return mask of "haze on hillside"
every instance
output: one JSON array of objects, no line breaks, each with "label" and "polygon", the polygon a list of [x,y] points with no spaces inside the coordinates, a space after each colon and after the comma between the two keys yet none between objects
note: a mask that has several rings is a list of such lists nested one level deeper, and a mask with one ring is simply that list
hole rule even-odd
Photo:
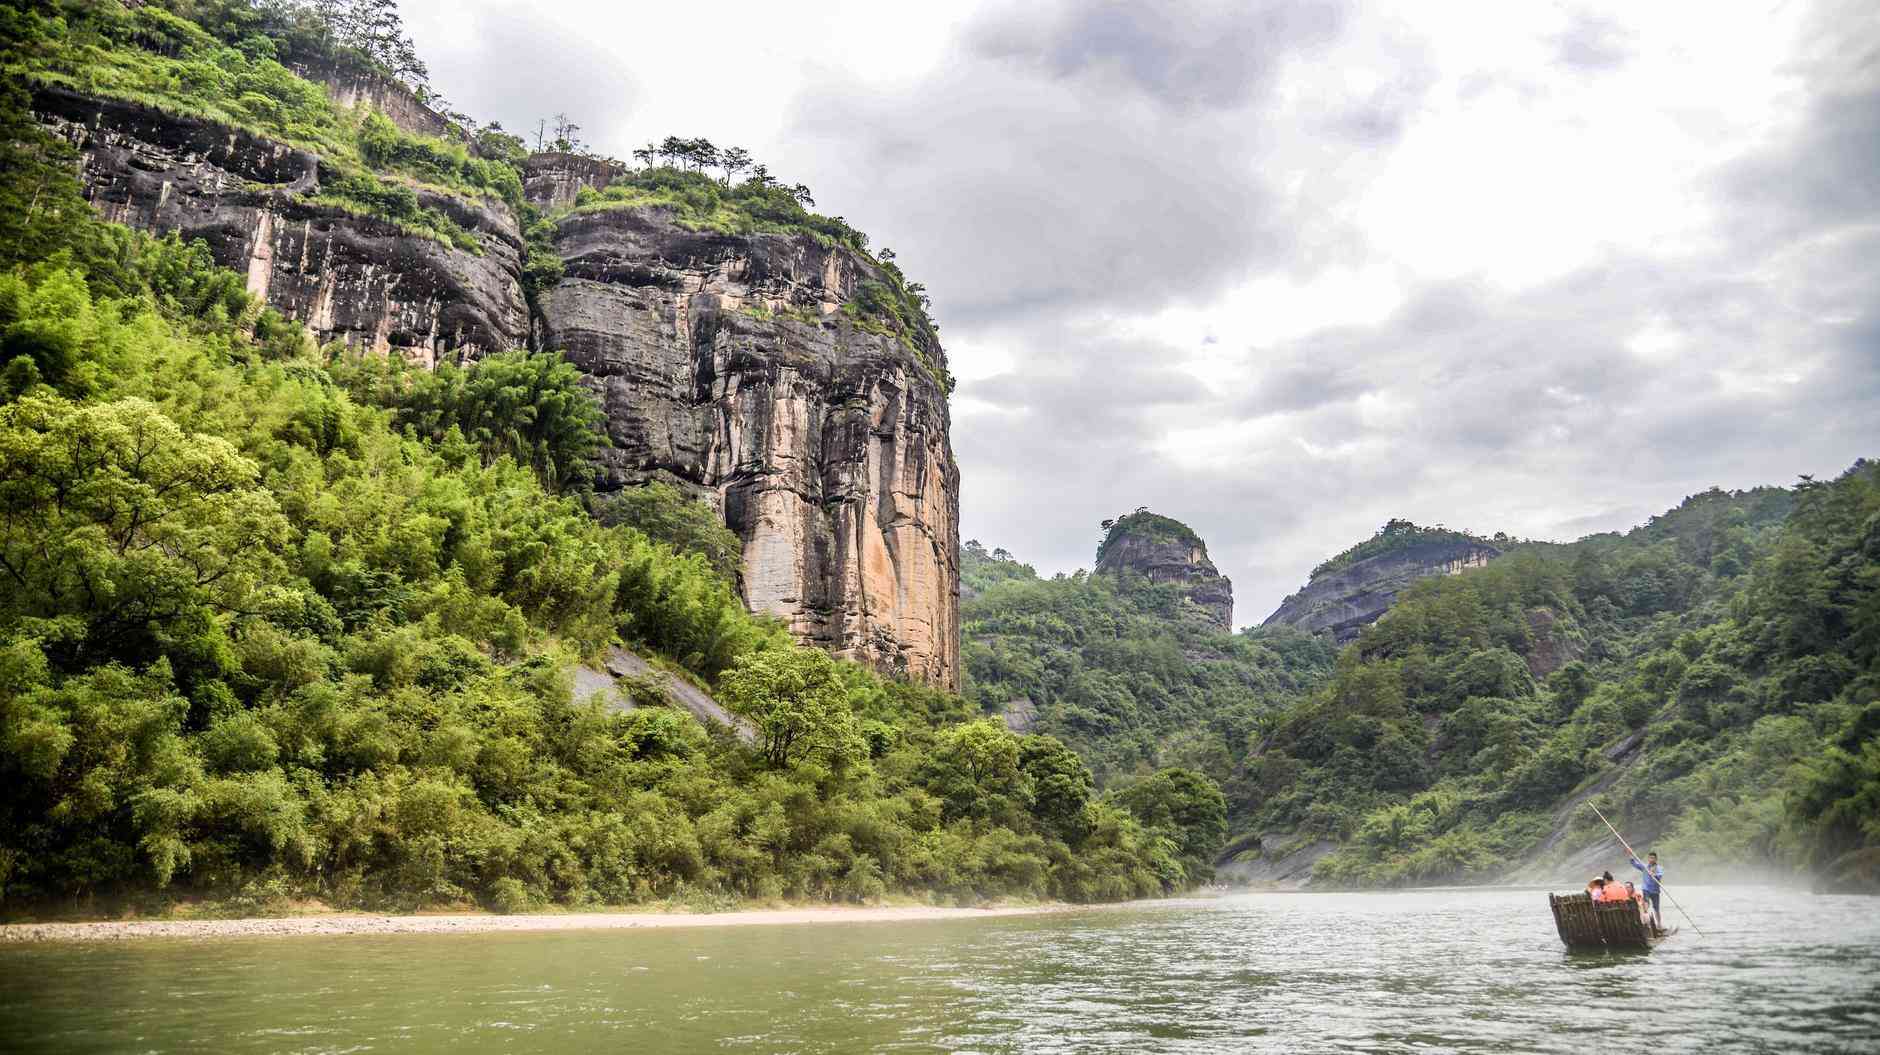
[{"label": "haze on hillside", "polygon": [[1237,626],[1261,620],[1328,553],[1365,537],[1390,518],[1559,541],[1631,526],[1694,492],[1832,475],[1871,449],[1880,415],[1880,336],[1870,292],[1880,283],[1874,144],[1880,141],[1880,9],[1861,2],[1515,5],[1398,11],[1329,0],[1173,4],[728,5],[704,39],[691,8],[426,0],[404,9],[436,82],[459,108],[521,128],[559,110],[579,121],[594,148],[616,156],[673,131],[747,146],[897,252],[931,291],[960,385],[952,407],[964,481],[962,536],[1005,547],[1047,572],[1088,566],[1099,520],[1142,503],[1192,523],[1238,590]]}]

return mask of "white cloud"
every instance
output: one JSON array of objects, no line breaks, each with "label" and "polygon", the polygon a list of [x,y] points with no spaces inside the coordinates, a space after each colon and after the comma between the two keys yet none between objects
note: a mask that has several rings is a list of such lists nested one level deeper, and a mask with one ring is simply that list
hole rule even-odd
[{"label": "white cloud", "polygon": [[963,479],[963,531],[1055,572],[1089,564],[1098,520],[1141,503],[1192,523],[1236,582],[1240,623],[1258,621],[1318,562],[1393,517],[1550,538],[1625,527],[1713,484],[1737,487],[1830,473],[1880,449],[1880,188],[1880,80],[1869,58],[1880,39],[1880,8],[1857,2],[1424,4],[1405,7],[1312,0],[1196,1],[1149,21],[1130,3],[914,6],[850,2],[675,7],[574,2],[521,9],[491,0],[406,0],[406,16],[442,87],[461,108],[517,126],[558,109],[571,113],[600,149],[622,155],[645,139],[683,133],[746,146],[886,245],[932,290],[960,389],[952,408]]}]

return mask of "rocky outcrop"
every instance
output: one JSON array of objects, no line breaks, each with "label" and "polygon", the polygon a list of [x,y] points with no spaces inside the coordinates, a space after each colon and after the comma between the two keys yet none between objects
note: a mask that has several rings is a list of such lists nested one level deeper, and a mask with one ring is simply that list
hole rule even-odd
[{"label": "rocky outcrop", "polygon": [[[631,208],[566,216],[558,226],[555,245],[567,268],[563,281],[540,296],[540,339],[587,373],[602,396],[613,448],[604,455],[604,487],[618,487],[656,478],[679,481],[716,504],[744,541],[743,585],[750,608],[780,617],[798,638],[889,672],[952,688],[958,681],[958,474],[951,451],[941,348],[914,348],[845,308],[860,286],[881,276],[860,254],[797,234],[730,235],[686,229],[663,209]],[[569,182],[545,176],[530,185],[562,195]]]},{"label": "rocky outcrop", "polygon": [[507,208],[420,190],[420,203],[443,211],[481,242],[481,254],[406,233],[395,225],[308,200],[318,193],[323,172],[316,156],[215,123],[166,113],[134,103],[94,100],[50,88],[34,95],[38,117],[81,151],[83,191],[103,218],[135,228],[205,241],[217,262],[247,276],[247,289],[289,316],[304,321],[320,341],[340,340],[430,363],[444,352],[473,356],[519,346],[527,339],[527,311],[518,281],[523,241]]},{"label": "rocky outcrop", "polygon": [[[604,457],[601,485],[614,488],[658,477],[679,482],[712,502],[744,540],[743,587],[750,608],[780,617],[798,638],[891,673],[950,688],[958,686],[958,473],[950,447],[944,352],[936,342],[913,342],[849,306],[860,288],[886,277],[862,254],[803,235],[728,235],[689,230],[662,210],[618,210],[566,216],[555,239],[567,276],[530,306],[519,285],[525,246],[515,215],[505,204],[412,188],[420,200],[475,236],[480,252],[441,243],[318,198],[333,176],[316,156],[233,128],[132,103],[42,88],[33,97],[36,116],[81,151],[83,191],[104,219],[206,243],[217,262],[246,276],[249,291],[308,327],[319,341],[339,340],[432,365],[443,355],[471,358],[528,344],[562,351],[588,375],[604,403],[613,446]],[[611,163],[567,155],[538,155],[525,167],[527,194],[544,210],[572,203],[583,188],[602,188],[621,171]],[[424,108],[397,84],[355,82],[327,71],[328,91],[343,105],[392,106],[394,120],[409,131],[435,132]]]},{"label": "rocky outcrop", "polygon": [[1502,554],[1497,547],[1474,541],[1443,540],[1415,543],[1315,576],[1304,589],[1288,598],[1261,625],[1290,625],[1310,632],[1331,634],[1340,645],[1355,639],[1363,629],[1384,614],[1402,591],[1418,579],[1436,575],[1453,574],[1484,565]]},{"label": "rocky outcrop", "polygon": [[1182,585],[1187,601],[1213,626],[1225,633],[1232,631],[1233,601],[1231,581],[1220,574],[1209,558],[1205,543],[1182,523],[1142,511],[1115,521],[1099,551],[1096,572],[1114,575],[1136,574],[1156,583],[1176,583]]},{"label": "rocky outcrop", "polygon": [[1583,657],[1586,650],[1585,635],[1569,618],[1549,608],[1537,607],[1527,611],[1528,639],[1523,655],[1530,674],[1538,680]]},{"label": "rocky outcrop", "polygon": [[1006,702],[998,708],[998,713],[1008,730],[1021,734],[1030,733],[1038,723],[1038,708],[1032,700],[1021,697]]},{"label": "rocky outcrop", "polygon": [[347,109],[368,108],[381,112],[396,126],[409,133],[442,138],[452,135],[454,130],[449,120],[425,104],[405,85],[377,71],[347,66],[322,59],[289,62],[289,67],[302,78],[322,84],[333,104]]},{"label": "rocky outcrop", "polygon": [[549,152],[533,154],[525,160],[522,172],[525,196],[533,204],[545,211],[573,206],[581,189],[602,190],[622,173],[619,166],[606,160],[568,153]]},{"label": "rocky outcrop", "polygon": [[1318,861],[1338,848],[1338,844],[1330,840],[1294,836],[1280,831],[1246,835],[1231,841],[1217,857],[1215,864],[1216,881],[1226,886],[1292,890],[1302,889],[1311,883],[1313,869]]}]

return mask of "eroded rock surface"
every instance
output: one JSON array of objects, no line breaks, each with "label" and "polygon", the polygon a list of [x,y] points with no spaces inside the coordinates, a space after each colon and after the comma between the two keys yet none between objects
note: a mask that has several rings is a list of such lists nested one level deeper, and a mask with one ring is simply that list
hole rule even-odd
[{"label": "eroded rock surface", "polygon": [[[912,344],[843,306],[881,273],[863,255],[801,235],[734,236],[687,230],[661,209],[616,210],[565,217],[556,238],[567,276],[531,309],[519,284],[525,248],[515,214],[503,203],[415,189],[422,204],[441,210],[480,241],[481,253],[458,248],[314,200],[327,173],[315,155],[221,125],[143,106],[42,88],[33,98],[37,118],[81,150],[83,192],[107,221],[206,242],[217,262],[247,276],[248,289],[326,341],[339,340],[433,365],[442,355],[471,358],[525,345],[564,351],[603,396],[613,448],[605,454],[601,484],[611,488],[663,477],[709,499],[744,540],[743,588],[750,608],[779,616],[800,639],[891,673],[950,688],[958,684],[958,473],[950,448],[944,352],[936,343]],[[538,155],[526,164],[526,193],[544,211],[571,204],[583,187],[603,187],[620,173],[616,165],[570,155]],[[391,107],[394,121],[412,131],[435,132],[428,110],[396,89],[334,75],[320,77],[340,104]]]},{"label": "eroded rock surface", "polygon": [[[613,448],[604,455],[606,488],[659,478],[678,481],[715,503],[744,541],[743,585],[750,608],[782,618],[797,637],[882,670],[953,688],[958,680],[958,474],[951,451],[941,348],[913,348],[843,309],[863,283],[878,279],[872,264],[846,248],[824,246],[806,235],[728,235],[686,229],[662,209],[633,208],[572,215],[559,224],[556,243],[567,277],[540,297],[540,340],[589,374],[602,396]],[[561,195],[568,182],[531,180],[531,185]]]},{"label": "eroded rock surface", "polygon": [[571,153],[546,152],[531,155],[524,163],[523,176],[525,194],[529,201],[545,211],[574,205],[581,189],[601,190],[621,174],[620,166],[604,160]]},{"label": "eroded rock surface", "polygon": [[1288,624],[1307,631],[1330,633],[1340,645],[1355,639],[1365,628],[1385,613],[1400,593],[1416,580],[1434,575],[1457,574],[1469,568],[1482,566],[1502,554],[1496,547],[1476,542],[1443,541],[1416,544],[1355,562],[1346,567],[1317,576],[1302,590],[1287,599],[1262,625]]},{"label": "eroded rock surface", "polygon": [[1120,524],[1114,535],[1106,542],[1096,566],[1096,571],[1113,575],[1136,574],[1158,583],[1177,583],[1183,585],[1187,600],[1213,625],[1225,633],[1232,631],[1233,599],[1231,580],[1220,574],[1209,558],[1205,543],[1190,533],[1185,537],[1172,537],[1144,531],[1132,531]]},{"label": "eroded rock surface", "polygon": [[127,102],[94,100],[53,89],[36,93],[34,107],[40,118],[81,150],[83,191],[103,218],[132,227],[205,241],[217,262],[247,276],[247,288],[290,317],[304,321],[320,341],[341,340],[386,352],[394,350],[428,364],[447,351],[473,357],[522,345],[527,335],[527,311],[518,282],[522,243],[513,217],[505,207],[420,190],[420,203],[440,209],[481,241],[481,254],[407,234],[392,224],[305,200],[319,191],[322,172],[315,155],[220,125]]}]

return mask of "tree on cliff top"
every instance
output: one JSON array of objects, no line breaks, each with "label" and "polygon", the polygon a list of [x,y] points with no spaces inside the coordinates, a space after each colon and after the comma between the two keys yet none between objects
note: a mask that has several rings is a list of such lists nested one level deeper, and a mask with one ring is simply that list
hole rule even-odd
[{"label": "tree on cliff top", "polygon": [[[1450,530],[1443,526],[1423,527],[1407,519],[1392,518],[1371,537],[1350,547],[1315,567],[1308,578],[1315,579],[1363,560],[1422,544],[1437,543],[1470,543],[1489,545],[1490,540],[1465,531]],[[1495,541],[1504,545],[1515,541],[1504,535],[1497,535]]]},{"label": "tree on cliff top", "polygon": [[1104,535],[1096,552],[1096,559],[1099,565],[1112,545],[1125,537],[1138,537],[1156,541],[1174,542],[1195,546],[1204,545],[1199,536],[1185,524],[1172,518],[1152,513],[1145,507],[1138,507],[1134,511],[1112,520],[1104,520],[1101,525]]}]

